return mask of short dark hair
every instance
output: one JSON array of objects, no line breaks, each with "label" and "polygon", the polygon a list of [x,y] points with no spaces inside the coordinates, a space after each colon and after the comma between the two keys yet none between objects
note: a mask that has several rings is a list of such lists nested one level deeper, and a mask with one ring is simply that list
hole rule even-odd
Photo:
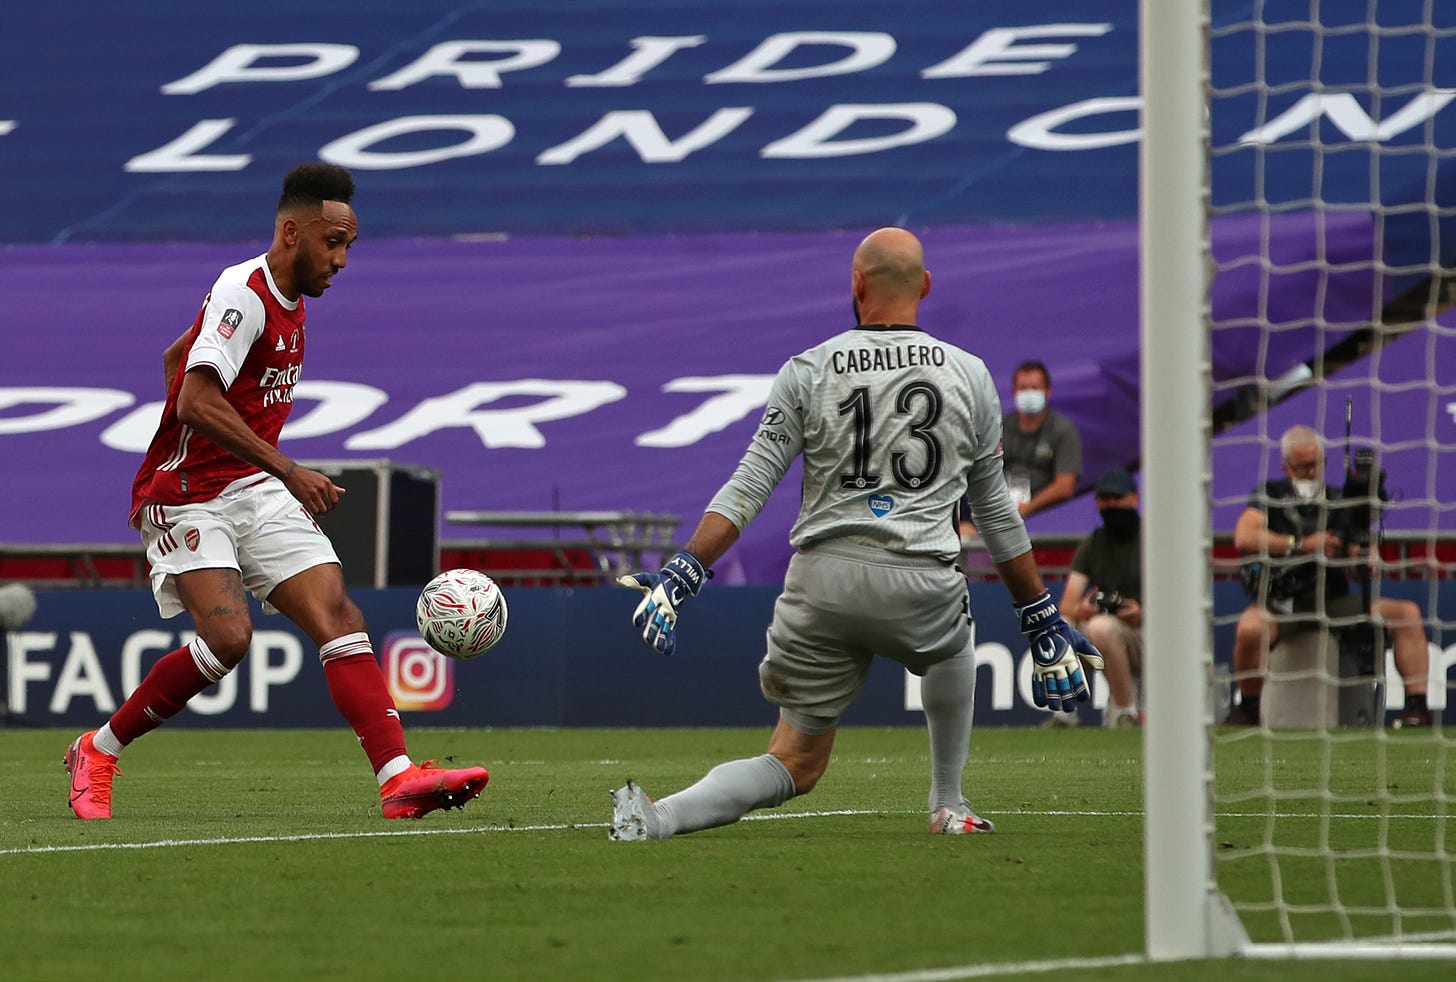
[{"label": "short dark hair", "polygon": [[1041,372],[1047,388],[1051,388],[1052,382],[1049,370],[1044,363],[1038,360],[1027,360],[1019,364],[1015,369],[1013,373],[1013,383],[1016,376],[1024,372],[1033,371]]},{"label": "short dark hair", "polygon": [[319,162],[310,162],[295,166],[284,177],[282,191],[278,205],[278,211],[300,206],[319,206],[325,201],[351,202],[356,187],[349,171],[341,166]]}]

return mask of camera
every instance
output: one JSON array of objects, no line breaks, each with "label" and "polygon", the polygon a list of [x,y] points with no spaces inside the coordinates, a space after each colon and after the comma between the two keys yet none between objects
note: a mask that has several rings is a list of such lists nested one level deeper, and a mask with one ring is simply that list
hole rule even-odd
[{"label": "camera", "polygon": [[1256,560],[1242,562],[1240,569],[1241,584],[1246,595],[1257,604],[1285,603],[1306,595],[1317,589],[1318,582],[1317,564],[1307,560],[1288,566]]},{"label": "camera", "polygon": [[1362,547],[1368,547],[1372,540],[1371,530],[1379,511],[1390,498],[1385,485],[1386,471],[1376,465],[1375,451],[1370,448],[1359,448],[1349,455],[1350,463],[1339,501],[1343,512],[1344,538],[1346,542]]},{"label": "camera", "polygon": [[[1373,448],[1360,448],[1348,453],[1349,466],[1339,500],[1343,515],[1346,542],[1368,551],[1372,544],[1372,529],[1384,504],[1391,499],[1385,485],[1386,471],[1377,465]],[[1374,676],[1377,658],[1385,645],[1377,639],[1377,627],[1371,619],[1370,571],[1368,566],[1362,565],[1353,572],[1360,583],[1366,619],[1339,630],[1339,649],[1343,672],[1347,666],[1355,675]]]},{"label": "camera", "polygon": [[1115,615],[1123,603],[1123,599],[1118,591],[1108,591],[1098,590],[1093,597],[1093,603],[1102,614]]}]

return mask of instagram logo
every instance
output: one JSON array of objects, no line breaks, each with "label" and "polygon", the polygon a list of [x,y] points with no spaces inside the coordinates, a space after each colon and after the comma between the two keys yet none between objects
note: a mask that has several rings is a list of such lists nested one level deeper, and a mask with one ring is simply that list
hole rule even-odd
[{"label": "instagram logo", "polygon": [[449,659],[430,648],[419,636],[395,631],[385,636],[382,648],[383,667],[388,689],[398,709],[405,711],[436,711],[447,707],[453,699],[453,664]]}]

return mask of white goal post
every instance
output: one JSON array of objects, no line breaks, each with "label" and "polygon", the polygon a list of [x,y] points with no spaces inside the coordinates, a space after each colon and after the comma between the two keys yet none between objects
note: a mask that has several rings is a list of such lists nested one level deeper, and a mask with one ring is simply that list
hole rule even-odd
[{"label": "white goal post", "polygon": [[[1140,169],[1141,269],[1141,447],[1144,562],[1145,818],[1146,954],[1152,961],[1226,957],[1319,958],[1456,958],[1456,907],[1452,895],[1456,810],[1449,805],[1456,780],[1443,777],[1452,759],[1451,740],[1436,733],[1426,737],[1435,764],[1425,787],[1397,795],[1372,786],[1389,826],[1391,811],[1416,799],[1431,833],[1415,845],[1383,832],[1375,858],[1360,852],[1356,859],[1376,862],[1388,881],[1382,905],[1346,904],[1339,893],[1343,844],[1332,835],[1331,805],[1347,801],[1328,789],[1340,764],[1325,765],[1321,849],[1333,901],[1301,904],[1281,891],[1279,861],[1297,852],[1274,840],[1282,790],[1271,778],[1248,799],[1249,810],[1268,807],[1268,841],[1254,860],[1271,868],[1270,901],[1232,903],[1220,888],[1217,828],[1221,809],[1216,768],[1218,722],[1227,706],[1215,694],[1212,453],[1214,423],[1212,186],[1210,4],[1219,0],[1140,0],[1140,82],[1142,110]],[[1328,762],[1357,740],[1383,765],[1392,740],[1378,724],[1363,736],[1328,730],[1313,735]],[[1403,907],[1390,870],[1402,863],[1431,870],[1433,901]],[[1310,0],[1303,24],[1253,25],[1247,35],[1261,58],[1267,30],[1320,29],[1319,0]],[[1252,936],[1240,914],[1267,910],[1285,929],[1282,941]],[[1445,89],[1431,88],[1429,64],[1425,92],[1408,85],[1385,102],[1386,118],[1418,99],[1444,98]],[[1428,330],[1448,342],[1454,331],[1433,325],[1445,271],[1433,256]],[[1272,775],[1282,743],[1266,726],[1252,731]],[[1375,23],[1364,25],[1373,52],[1386,36],[1422,34],[1419,23],[1404,33]],[[1288,927],[1321,915],[1336,928],[1302,937]],[[1424,139],[1431,172],[1456,149],[1439,150],[1428,125]],[[1372,132],[1380,120],[1381,72],[1371,67]],[[1352,927],[1361,918],[1387,917],[1396,927],[1385,935]],[[1425,40],[1456,47],[1456,27],[1428,27]],[[1432,514],[1450,514],[1455,493],[1429,491]],[[1316,118],[1307,150],[1318,168],[1324,163]],[[1317,53],[1307,89],[1325,98]],[[1278,438],[1261,431],[1260,454],[1278,453]],[[1433,230],[1442,211],[1429,190],[1426,204]],[[1376,278],[1390,274],[1379,253],[1367,263]],[[1323,199],[1309,208],[1321,230],[1327,212]],[[1239,6],[1258,19],[1267,7],[1262,1]],[[1426,452],[1433,458],[1442,448],[1428,428]],[[1372,190],[1368,211],[1381,212],[1380,192]],[[1278,208],[1255,200],[1266,221]],[[1257,380],[1271,394],[1284,379]],[[1450,629],[1428,610],[1426,624]],[[1441,3],[1424,4],[1427,23]],[[1435,542],[1440,521],[1433,518],[1428,537]],[[1406,926],[1418,922],[1437,926],[1428,932]],[[1359,34],[1359,24],[1337,33]],[[1374,22],[1376,3],[1365,4]]]},{"label": "white goal post", "polygon": [[1210,559],[1207,501],[1208,311],[1207,162],[1204,108],[1207,73],[1207,16],[1204,0],[1140,0],[1141,156],[1141,455],[1143,475],[1145,651],[1177,653],[1178,657],[1148,657],[1145,666],[1145,882],[1147,955],[1157,961],[1229,955],[1243,940],[1227,930],[1237,924],[1222,916],[1212,869],[1211,759],[1207,730],[1214,707],[1206,697],[1212,666],[1208,564]]}]

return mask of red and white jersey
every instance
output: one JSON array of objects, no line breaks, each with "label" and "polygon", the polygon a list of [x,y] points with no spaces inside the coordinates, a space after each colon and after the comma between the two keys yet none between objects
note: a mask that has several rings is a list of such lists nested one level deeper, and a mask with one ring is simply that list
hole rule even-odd
[{"label": "red and white jersey", "polygon": [[163,416],[133,484],[131,523],[135,528],[144,503],[181,504],[211,500],[231,484],[260,473],[259,469],[228,452],[178,421],[177,402],[186,371],[203,366],[211,368],[221,379],[227,400],[256,435],[276,447],[292,404],[293,390],[301,374],[305,343],[305,310],[303,300],[289,301],[276,289],[264,255],[225,269],[214,284],[192,328],[181,365],[168,390]]}]

